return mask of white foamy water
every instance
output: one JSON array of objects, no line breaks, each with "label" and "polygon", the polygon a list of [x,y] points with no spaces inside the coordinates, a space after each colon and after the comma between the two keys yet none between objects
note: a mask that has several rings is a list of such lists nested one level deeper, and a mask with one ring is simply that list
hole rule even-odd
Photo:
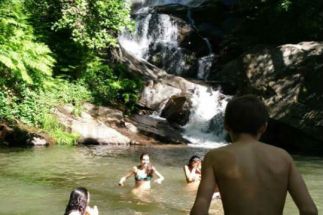
[{"label": "white foamy water", "polygon": [[[177,23],[173,18],[165,14],[157,14],[152,10],[152,6],[170,4],[182,4],[188,6],[193,4],[193,1],[181,0],[146,0],[142,5],[146,6],[141,8],[135,12],[136,18],[136,27],[134,32],[130,33],[123,33],[119,38],[120,45],[129,53],[136,57],[158,64],[157,66],[172,74],[181,75],[190,70],[191,64],[188,60],[190,56],[179,47],[178,40],[179,35]],[[183,137],[187,139],[192,143],[191,146],[198,146],[212,148],[225,145],[223,123],[223,114],[228,98],[219,91],[215,91],[204,86],[197,86],[196,90],[192,98],[192,107],[189,122],[184,128],[185,131]],[[205,42],[209,52],[208,56],[204,56],[197,60],[198,68],[196,72],[196,77],[203,80],[207,79],[214,60],[214,56],[211,45],[207,38],[202,38]],[[195,23],[189,8],[187,11],[187,17],[192,28],[196,29]],[[194,4],[200,4],[204,0],[195,0]]]},{"label": "white foamy water", "polygon": [[119,36],[119,42],[122,47],[128,52],[132,54],[138,58],[143,58],[145,54],[146,54],[150,43],[151,43],[151,39],[148,36],[148,29],[150,20],[152,15],[148,14],[144,19],[144,20],[140,22],[136,22],[136,29],[134,33],[135,34],[127,33],[123,33],[123,34]]},{"label": "white foamy water", "polygon": [[210,54],[210,55],[205,56],[199,59],[198,62],[198,71],[197,76],[199,79],[206,80],[208,78],[212,65],[214,58],[214,54]]},{"label": "white foamy water", "polygon": [[205,147],[212,148],[223,146],[225,145],[225,133],[223,123],[223,117],[225,108],[230,97],[224,95],[218,90],[215,91],[210,88],[203,86],[198,86],[193,95],[192,100],[192,107],[189,122],[183,127],[184,129],[183,137],[187,139],[191,142],[191,146]]},{"label": "white foamy water", "polygon": [[[134,55],[138,58],[141,58],[147,60],[148,56],[149,49],[152,45],[161,44],[166,44],[169,48],[168,49],[174,48],[178,47],[177,41],[178,35],[178,30],[177,26],[173,23],[168,15],[162,14],[152,16],[152,14],[148,14],[143,17],[138,17],[136,21],[136,27],[135,32],[131,33],[123,33],[119,38],[119,42],[122,47],[130,53]],[[146,8],[140,9],[145,12],[149,10]]]}]

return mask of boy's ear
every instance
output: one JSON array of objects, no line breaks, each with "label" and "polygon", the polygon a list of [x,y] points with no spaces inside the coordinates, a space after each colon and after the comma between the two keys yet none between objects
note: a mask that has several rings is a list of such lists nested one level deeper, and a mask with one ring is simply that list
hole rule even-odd
[{"label": "boy's ear", "polygon": [[266,123],[262,125],[259,129],[258,134],[259,132],[262,136],[263,132],[264,134],[267,129],[268,125],[267,121]]}]

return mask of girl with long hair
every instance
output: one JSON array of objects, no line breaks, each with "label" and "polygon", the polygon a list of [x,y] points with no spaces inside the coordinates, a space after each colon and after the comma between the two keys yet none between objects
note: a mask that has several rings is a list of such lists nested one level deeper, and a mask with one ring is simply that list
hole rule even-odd
[{"label": "girl with long hair", "polygon": [[90,195],[86,188],[82,187],[80,187],[75,189],[71,192],[69,201],[66,207],[64,215],[97,215],[99,214],[97,206],[95,206],[92,208],[89,206],[88,205],[90,201]]}]

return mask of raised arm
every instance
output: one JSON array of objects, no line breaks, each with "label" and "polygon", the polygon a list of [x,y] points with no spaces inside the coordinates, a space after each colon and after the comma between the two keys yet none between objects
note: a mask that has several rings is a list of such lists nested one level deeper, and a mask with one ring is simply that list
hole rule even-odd
[{"label": "raised arm", "polygon": [[195,202],[192,209],[190,214],[193,215],[207,215],[214,191],[216,187],[216,182],[213,167],[211,161],[211,157],[209,152],[205,157],[205,159],[202,166],[202,175]]},{"label": "raised arm", "polygon": [[187,183],[188,182],[193,182],[194,180],[193,181],[193,176],[190,170],[189,169],[189,168],[186,164],[184,167],[184,171]]},{"label": "raised arm", "polygon": [[162,182],[165,178],[159,173],[155,167],[153,167],[154,172],[158,177],[159,178],[155,180],[155,182],[161,184]]},{"label": "raised arm", "polygon": [[290,167],[289,172],[288,187],[288,191],[297,206],[299,210],[299,214],[302,215],[317,215],[318,211],[316,207],[314,202],[311,197],[304,181],[301,175],[296,168],[292,158],[290,158]]},{"label": "raised arm", "polygon": [[121,178],[118,184],[120,185],[118,186],[124,186],[124,182],[130,177],[134,175],[136,171],[136,167],[133,167],[126,175]]}]

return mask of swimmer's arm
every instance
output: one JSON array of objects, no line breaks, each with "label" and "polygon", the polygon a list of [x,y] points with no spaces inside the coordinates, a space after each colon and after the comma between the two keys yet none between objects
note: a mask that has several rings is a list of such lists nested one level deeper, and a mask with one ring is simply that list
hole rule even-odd
[{"label": "swimmer's arm", "polygon": [[302,215],[317,215],[318,211],[316,207],[314,202],[311,197],[304,181],[301,175],[298,171],[291,157],[290,158],[289,178],[288,181],[288,191],[297,206],[299,210],[299,214]]},{"label": "swimmer's arm", "polygon": [[207,215],[209,210],[210,204],[216,185],[215,177],[213,167],[211,164],[210,154],[209,153],[205,156],[205,160],[202,166],[202,176],[195,201],[195,202],[192,209],[190,214],[193,215]]},{"label": "swimmer's arm", "polygon": [[99,212],[97,206],[96,205],[92,208],[88,206],[86,208],[86,213],[84,214],[89,215],[99,215]]},{"label": "swimmer's arm", "polygon": [[161,183],[165,178],[155,169],[157,168],[153,168],[154,172],[158,177],[159,178],[155,181],[158,183]]},{"label": "swimmer's arm", "polygon": [[134,168],[126,174],[126,175],[121,178],[118,184],[120,185],[118,186],[123,186],[125,181],[130,177],[134,175],[136,171],[136,167],[132,167]]},{"label": "swimmer's arm", "polygon": [[184,167],[184,170],[187,182],[193,182],[195,178],[194,175],[195,177],[195,172],[194,174],[192,170],[192,172],[190,171],[188,166],[186,164]]}]

